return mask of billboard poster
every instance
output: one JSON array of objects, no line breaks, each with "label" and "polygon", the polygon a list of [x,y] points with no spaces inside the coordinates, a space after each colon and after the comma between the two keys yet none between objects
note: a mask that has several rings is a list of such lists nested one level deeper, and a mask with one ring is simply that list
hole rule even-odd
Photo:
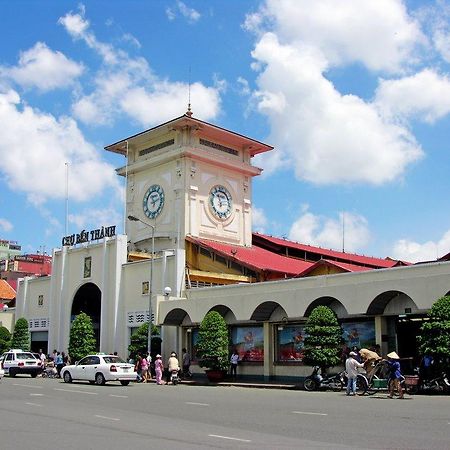
[{"label": "billboard poster", "polygon": [[343,337],[347,348],[351,349],[356,346],[358,349],[365,348],[370,348],[374,346],[376,342],[375,339],[375,326],[374,321],[365,321],[363,322],[348,322],[342,323],[343,333]]},{"label": "billboard poster", "polygon": [[277,336],[277,353],[279,361],[302,361],[303,357],[304,340],[305,336],[304,327],[296,325],[294,326],[288,326],[278,327]]},{"label": "billboard poster", "polygon": [[260,327],[233,327],[231,335],[232,339],[232,345],[237,351],[239,355],[239,359],[243,361],[260,362],[264,362],[264,350],[263,327],[259,326]]}]

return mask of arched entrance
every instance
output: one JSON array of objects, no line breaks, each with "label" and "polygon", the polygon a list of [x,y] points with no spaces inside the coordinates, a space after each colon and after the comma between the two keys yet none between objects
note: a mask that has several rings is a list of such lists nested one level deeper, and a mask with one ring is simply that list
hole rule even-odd
[{"label": "arched entrance", "polygon": [[96,342],[96,347],[98,351],[100,347],[100,329],[101,307],[101,291],[94,283],[86,283],[78,289],[73,300],[71,312],[71,324],[76,316],[82,312],[88,315],[92,320]]}]

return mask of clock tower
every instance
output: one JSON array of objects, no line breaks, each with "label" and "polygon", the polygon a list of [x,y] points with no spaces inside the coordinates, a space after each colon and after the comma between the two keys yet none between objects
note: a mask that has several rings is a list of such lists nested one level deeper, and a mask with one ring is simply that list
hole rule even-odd
[{"label": "clock tower", "polygon": [[192,117],[189,110],[185,115],[105,147],[106,150],[122,154],[127,157],[127,165],[117,170],[118,174],[127,177],[126,202],[127,216],[131,215],[153,226],[149,228],[140,222],[127,222],[126,234],[136,250],[148,249],[153,227],[156,249],[184,248],[184,236],[203,238],[240,246],[251,246],[252,234],[252,178],[263,171],[251,165],[251,158],[257,154],[272,150],[271,146]]}]

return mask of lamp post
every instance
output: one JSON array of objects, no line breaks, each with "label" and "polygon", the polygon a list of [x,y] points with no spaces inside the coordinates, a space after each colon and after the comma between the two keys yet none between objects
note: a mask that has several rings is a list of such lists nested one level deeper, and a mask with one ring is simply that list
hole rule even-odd
[{"label": "lamp post", "polygon": [[140,222],[145,225],[150,227],[152,231],[151,237],[152,249],[152,255],[150,263],[150,269],[149,292],[149,311],[148,326],[147,347],[147,351],[151,357],[151,348],[152,326],[152,298],[153,276],[153,262],[155,250],[154,243],[154,238],[155,226],[143,221],[135,216],[129,215],[128,218],[131,221],[136,221]]}]

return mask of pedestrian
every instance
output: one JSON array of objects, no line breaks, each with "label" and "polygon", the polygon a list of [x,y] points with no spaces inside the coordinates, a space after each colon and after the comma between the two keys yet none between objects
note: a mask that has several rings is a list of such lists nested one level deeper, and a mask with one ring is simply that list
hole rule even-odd
[{"label": "pedestrian", "polygon": [[236,379],[237,375],[237,368],[239,360],[239,355],[236,349],[234,349],[232,354],[230,358],[230,374],[233,379]]},{"label": "pedestrian", "polygon": [[182,357],[183,377],[186,378],[191,378],[192,374],[191,375],[190,370],[191,358],[189,353],[188,353],[186,348],[182,348]]},{"label": "pedestrian", "polygon": [[136,360],[135,367],[135,369],[137,376],[136,382],[142,382],[141,370],[142,362],[142,356],[139,354],[138,353]]},{"label": "pedestrian", "polygon": [[357,361],[356,358],[358,356],[356,352],[351,351],[345,363],[346,371],[348,380],[347,382],[346,395],[349,396],[351,395],[356,396],[356,384],[358,372],[358,368],[364,366],[364,364]]},{"label": "pedestrian", "polygon": [[69,355],[64,352],[61,353],[63,360],[63,367],[69,365],[71,363]]},{"label": "pedestrian", "polygon": [[163,371],[164,367],[160,354],[157,354],[156,357],[155,364],[156,384],[160,385],[165,384],[162,380]]},{"label": "pedestrian", "polygon": [[146,358],[148,368],[147,371],[147,381],[151,380],[152,378],[151,368],[152,358],[149,352],[147,352],[146,356],[145,360]]},{"label": "pedestrian", "polygon": [[41,360],[41,365],[42,369],[45,369],[46,360],[46,356],[42,349],[40,349],[39,352],[40,362]]},{"label": "pedestrian", "polygon": [[60,352],[57,352],[57,354],[55,360],[55,364],[57,371],[57,375],[59,379],[62,368],[64,367],[63,357]]},{"label": "pedestrian", "polygon": [[389,389],[389,393],[388,397],[393,398],[395,390],[398,390],[399,398],[402,399],[404,398],[403,394],[403,390],[401,386],[401,381],[403,378],[401,371],[399,360],[400,358],[396,352],[392,352],[387,355],[388,360],[388,364],[390,372],[388,382]]},{"label": "pedestrian", "polygon": [[145,383],[148,381],[148,368],[149,370],[148,362],[146,357],[142,357],[141,360],[140,371],[140,375],[142,379],[142,382]]},{"label": "pedestrian", "polygon": [[54,349],[52,355],[51,359],[52,359],[55,364],[56,364],[57,351],[58,350]]}]

